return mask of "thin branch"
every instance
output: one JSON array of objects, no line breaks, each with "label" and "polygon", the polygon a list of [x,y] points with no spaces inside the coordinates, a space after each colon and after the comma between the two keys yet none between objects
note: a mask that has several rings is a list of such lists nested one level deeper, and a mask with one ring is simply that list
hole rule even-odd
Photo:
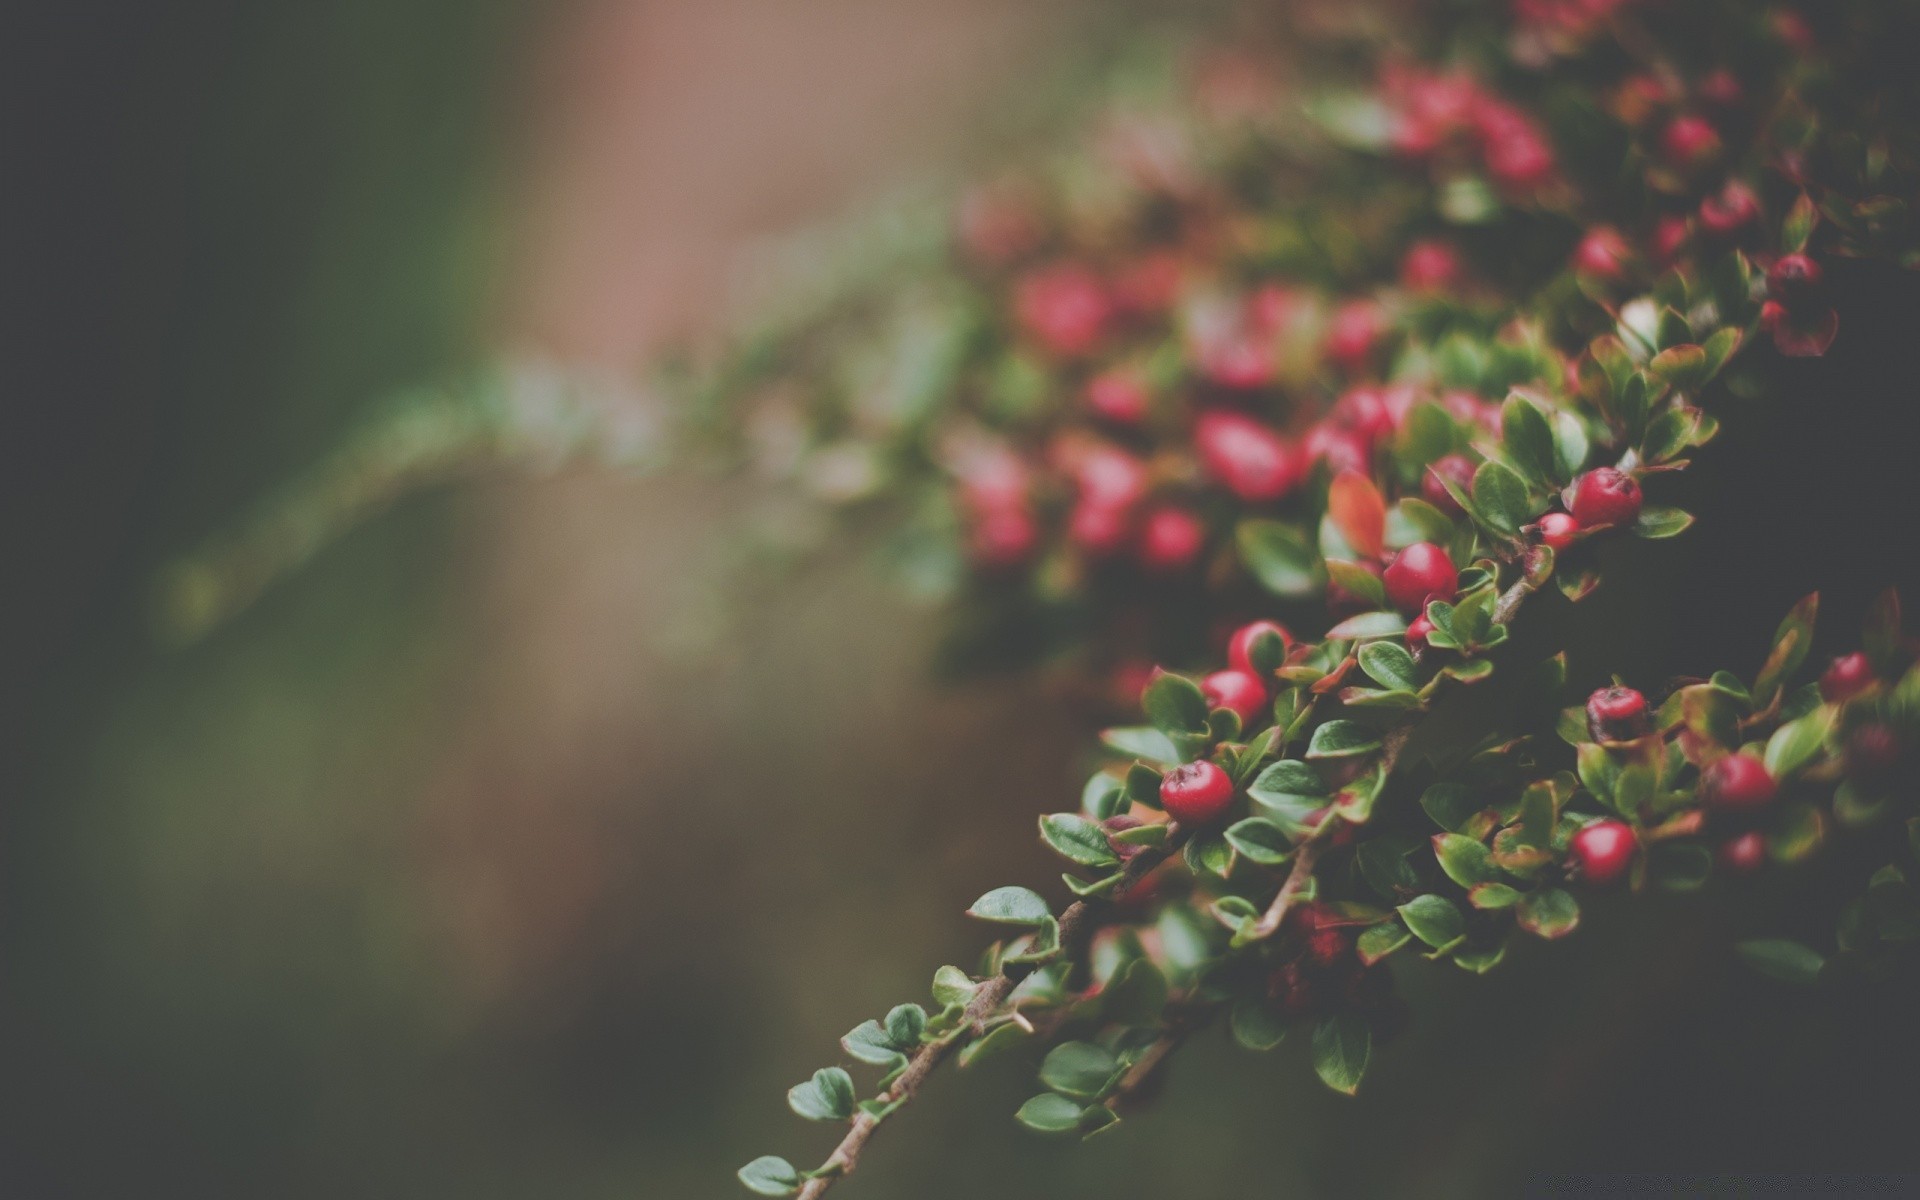
[{"label": "thin branch", "polygon": [[[933,1070],[971,1038],[983,1035],[988,1022],[1001,1010],[1019,980],[1004,971],[978,985],[954,1033],[918,1048],[896,1080],[876,1098],[881,1106],[893,1109],[910,1101]],[[853,1172],[866,1144],[883,1119],[857,1111],[845,1136],[824,1164],[831,1172],[807,1181],[798,1192],[799,1200],[817,1200],[839,1179]],[[1098,909],[1110,907],[1104,900],[1080,900],[1069,906],[1059,918],[1061,953],[1075,961],[1084,951],[1097,924]],[[1188,837],[1187,831],[1170,822],[1168,840],[1160,847],[1144,847],[1125,862],[1119,884],[1111,893],[1117,899],[1179,850]]]}]

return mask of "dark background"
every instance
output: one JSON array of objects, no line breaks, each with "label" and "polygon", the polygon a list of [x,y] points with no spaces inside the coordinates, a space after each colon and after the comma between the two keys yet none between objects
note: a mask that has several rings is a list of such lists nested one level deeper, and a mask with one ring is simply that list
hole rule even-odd
[{"label": "dark background", "polygon": [[[934,965],[971,959],[978,937],[955,913],[987,885],[1052,878],[1030,825],[1078,784],[1058,748],[1083,734],[1020,680],[936,690],[922,672],[940,615],[907,608],[849,557],[796,580],[718,650],[695,660],[657,648],[734,497],[707,479],[499,481],[417,497],[358,531],[206,643],[162,652],[147,634],[145,589],[155,567],[348,430],[368,395],[472,360],[495,340],[510,203],[498,183],[527,91],[516,71],[547,10],[503,3],[367,3],[315,6],[66,4],[6,17],[10,205],[6,481],[4,992],[0,1193],[22,1196],[729,1196],[733,1167],[762,1152],[811,1161],[829,1139],[786,1114],[783,1089],[835,1056],[840,1031],[922,991]],[[1395,965],[1419,1018],[1350,1102],[1314,1084],[1298,1039],[1259,1059],[1206,1037],[1183,1058],[1162,1107],[1084,1149],[1020,1136],[1007,1115],[1032,1088],[1027,1062],[1000,1062],[938,1085],[877,1144],[857,1188],[870,1196],[1510,1195],[1533,1171],[1911,1169],[1917,985],[1800,992],[1753,977],[1731,959],[1733,937],[1786,930],[1826,943],[1821,914],[1849,884],[1817,871],[1706,896],[1591,905],[1575,943],[1528,947],[1488,980],[1411,961]],[[1846,645],[1872,592],[1915,581],[1911,356],[1920,292],[1910,274],[1840,266],[1841,335],[1828,359],[1779,364],[1771,397],[1724,408],[1725,433],[1664,496],[1701,517],[1684,540],[1617,546],[1608,586],[1578,609],[1543,603],[1528,638],[1568,640],[1580,678],[1755,668],[1778,617],[1806,590],[1823,590],[1822,651]]]}]

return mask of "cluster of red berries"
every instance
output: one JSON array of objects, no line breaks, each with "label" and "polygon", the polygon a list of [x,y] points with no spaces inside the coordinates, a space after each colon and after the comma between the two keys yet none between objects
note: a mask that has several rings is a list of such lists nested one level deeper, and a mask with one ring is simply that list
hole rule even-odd
[{"label": "cluster of red berries", "polygon": [[1282,924],[1277,951],[1282,961],[1268,974],[1267,997],[1284,1020],[1302,1020],[1335,1011],[1359,1012],[1379,1019],[1381,1031],[1389,1031],[1404,1017],[1388,971],[1364,964],[1355,947],[1362,924],[1327,904],[1309,901],[1290,907]]},{"label": "cluster of red berries", "polygon": [[1432,72],[1400,65],[1384,72],[1380,92],[1392,115],[1391,145],[1403,161],[1442,165],[1439,169],[1452,170],[1463,164],[1477,166],[1508,195],[1530,195],[1552,182],[1558,172],[1554,150],[1545,132],[1531,116],[1483,88],[1477,79],[1463,72]]}]

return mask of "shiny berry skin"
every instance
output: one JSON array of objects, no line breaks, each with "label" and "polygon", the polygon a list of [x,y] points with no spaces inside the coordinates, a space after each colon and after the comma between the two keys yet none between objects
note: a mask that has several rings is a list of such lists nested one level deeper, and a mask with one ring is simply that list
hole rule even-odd
[{"label": "shiny berry skin", "polygon": [[1249,729],[1264,711],[1268,700],[1266,688],[1255,674],[1239,670],[1224,670],[1207,675],[1201,682],[1201,690],[1210,708],[1224,708],[1234,712],[1239,717],[1243,731]]},{"label": "shiny berry skin", "polygon": [[1087,268],[1072,264],[1060,264],[1031,272],[1017,284],[1014,300],[1016,318],[1026,333],[1047,350],[1060,357],[1076,357],[1090,352],[1103,339],[1112,316],[1111,304],[1101,279]]},{"label": "shiny berry skin", "polygon": [[1674,118],[1663,130],[1660,141],[1660,149],[1663,159],[1671,166],[1678,168],[1690,168],[1700,165],[1718,155],[1721,148],[1721,140],[1717,131],[1711,123],[1698,115],[1684,114]]},{"label": "shiny berry skin", "polygon": [[1701,802],[1710,810],[1725,813],[1746,813],[1763,809],[1775,799],[1778,790],[1776,782],[1760,760],[1750,755],[1735,753],[1718,760],[1702,771],[1698,791]]},{"label": "shiny berry skin", "polygon": [[1624,823],[1616,820],[1601,820],[1585,826],[1574,835],[1570,848],[1574,863],[1581,879],[1594,886],[1605,886],[1618,882],[1629,871],[1638,843],[1632,829]]},{"label": "shiny berry skin", "polygon": [[1742,182],[1735,180],[1728,183],[1719,193],[1706,197],[1701,203],[1698,212],[1700,231],[1709,236],[1722,239],[1731,239],[1758,223],[1761,215],[1759,200],[1752,190]]},{"label": "shiny berry skin", "polygon": [[1233,670],[1250,674],[1258,678],[1261,674],[1252,659],[1253,649],[1257,640],[1264,634],[1271,633],[1279,638],[1283,656],[1291,649],[1292,639],[1289,631],[1276,622],[1263,620],[1250,623],[1235,631],[1228,642],[1228,663]]},{"label": "shiny berry skin", "polygon": [[1643,499],[1641,488],[1632,476],[1611,467],[1601,467],[1583,474],[1575,485],[1572,501],[1568,507],[1571,515],[1581,528],[1630,524],[1637,518],[1641,510]]},{"label": "shiny berry skin", "polygon": [[1162,779],[1159,793],[1163,808],[1175,820],[1192,825],[1209,825],[1218,823],[1231,809],[1235,791],[1233,782],[1224,770],[1212,762],[1201,760],[1172,768]]},{"label": "shiny berry skin", "polygon": [[1464,510],[1442,481],[1451,482],[1463,492],[1470,493],[1475,467],[1471,460],[1460,454],[1449,454],[1433,462],[1423,474],[1421,482],[1421,496],[1447,515],[1455,517],[1463,516]]},{"label": "shiny berry skin", "polygon": [[1579,524],[1570,514],[1554,512],[1543,515],[1538,522],[1540,541],[1558,553],[1573,543],[1580,528]]},{"label": "shiny berry skin", "polygon": [[1642,736],[1651,730],[1649,709],[1645,696],[1635,689],[1619,686],[1614,686],[1593,691],[1585,707],[1589,732],[1598,741],[1625,741]]},{"label": "shiny berry skin", "polygon": [[1204,524],[1190,510],[1175,506],[1160,506],[1149,511],[1142,524],[1137,554],[1143,567],[1153,572],[1172,574],[1188,569],[1198,560],[1204,548],[1206,533]]},{"label": "shiny berry skin", "polygon": [[1410,291],[1424,293],[1448,291],[1456,285],[1462,273],[1462,265],[1456,251],[1447,243],[1435,240],[1420,240],[1411,244],[1402,258],[1400,274],[1402,285]]},{"label": "shiny berry skin", "polygon": [[1299,486],[1305,476],[1305,462],[1296,449],[1270,428],[1242,414],[1227,411],[1208,411],[1197,420],[1195,431],[1195,447],[1208,473],[1242,500],[1255,503],[1281,499]]},{"label": "shiny berry skin", "polygon": [[1806,301],[1818,291],[1823,275],[1822,269],[1816,261],[1803,254],[1791,254],[1780,257],[1767,271],[1767,284],[1769,296],[1786,304]]},{"label": "shiny berry skin", "polygon": [[1136,424],[1146,417],[1150,398],[1145,384],[1135,373],[1119,369],[1104,372],[1092,378],[1087,385],[1085,396],[1089,409],[1098,415],[1117,424]]},{"label": "shiny berry skin", "polygon": [[1723,869],[1734,874],[1750,874],[1760,869],[1766,862],[1766,846],[1764,836],[1756,831],[1749,831],[1728,840],[1719,847],[1715,857]]},{"label": "shiny berry skin", "polygon": [[1434,627],[1430,619],[1422,612],[1410,622],[1405,634],[1405,640],[1410,650],[1421,650],[1428,646],[1428,636]]},{"label": "shiny berry skin", "polygon": [[1630,251],[1625,239],[1618,230],[1610,226],[1595,226],[1587,231],[1577,246],[1572,257],[1573,268],[1580,274],[1606,281],[1615,281],[1622,277]]},{"label": "shiny berry skin", "polygon": [[1458,571],[1445,551],[1432,543],[1421,542],[1410,546],[1400,552],[1384,571],[1382,577],[1388,599],[1396,608],[1409,613],[1421,611],[1430,600],[1451,601],[1457,593]]},{"label": "shiny berry skin", "polygon": [[1834,703],[1844,702],[1864,690],[1874,682],[1875,676],[1871,663],[1865,654],[1857,652],[1836,658],[1818,680],[1820,693],[1824,700]]}]

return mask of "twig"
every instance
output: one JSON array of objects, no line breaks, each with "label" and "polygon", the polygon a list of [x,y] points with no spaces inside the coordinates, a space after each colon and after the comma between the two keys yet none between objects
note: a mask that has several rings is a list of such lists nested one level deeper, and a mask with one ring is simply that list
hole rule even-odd
[{"label": "twig", "polygon": [[[1001,1009],[1019,980],[1004,971],[978,985],[954,1033],[918,1048],[896,1080],[877,1097],[879,1104],[890,1109],[909,1102],[930,1073],[965,1042],[984,1033],[987,1022]],[[861,1152],[882,1119],[861,1110],[852,1118],[849,1130],[825,1163],[830,1172],[807,1181],[798,1192],[799,1200],[817,1200],[838,1180],[855,1170]],[[1061,953],[1071,959],[1078,959],[1094,931],[1096,909],[1106,906],[1103,901],[1080,900],[1069,906],[1059,918]],[[1170,824],[1168,840],[1162,846],[1143,848],[1126,861],[1113,896],[1120,896],[1181,848],[1188,834],[1176,824]]]}]

